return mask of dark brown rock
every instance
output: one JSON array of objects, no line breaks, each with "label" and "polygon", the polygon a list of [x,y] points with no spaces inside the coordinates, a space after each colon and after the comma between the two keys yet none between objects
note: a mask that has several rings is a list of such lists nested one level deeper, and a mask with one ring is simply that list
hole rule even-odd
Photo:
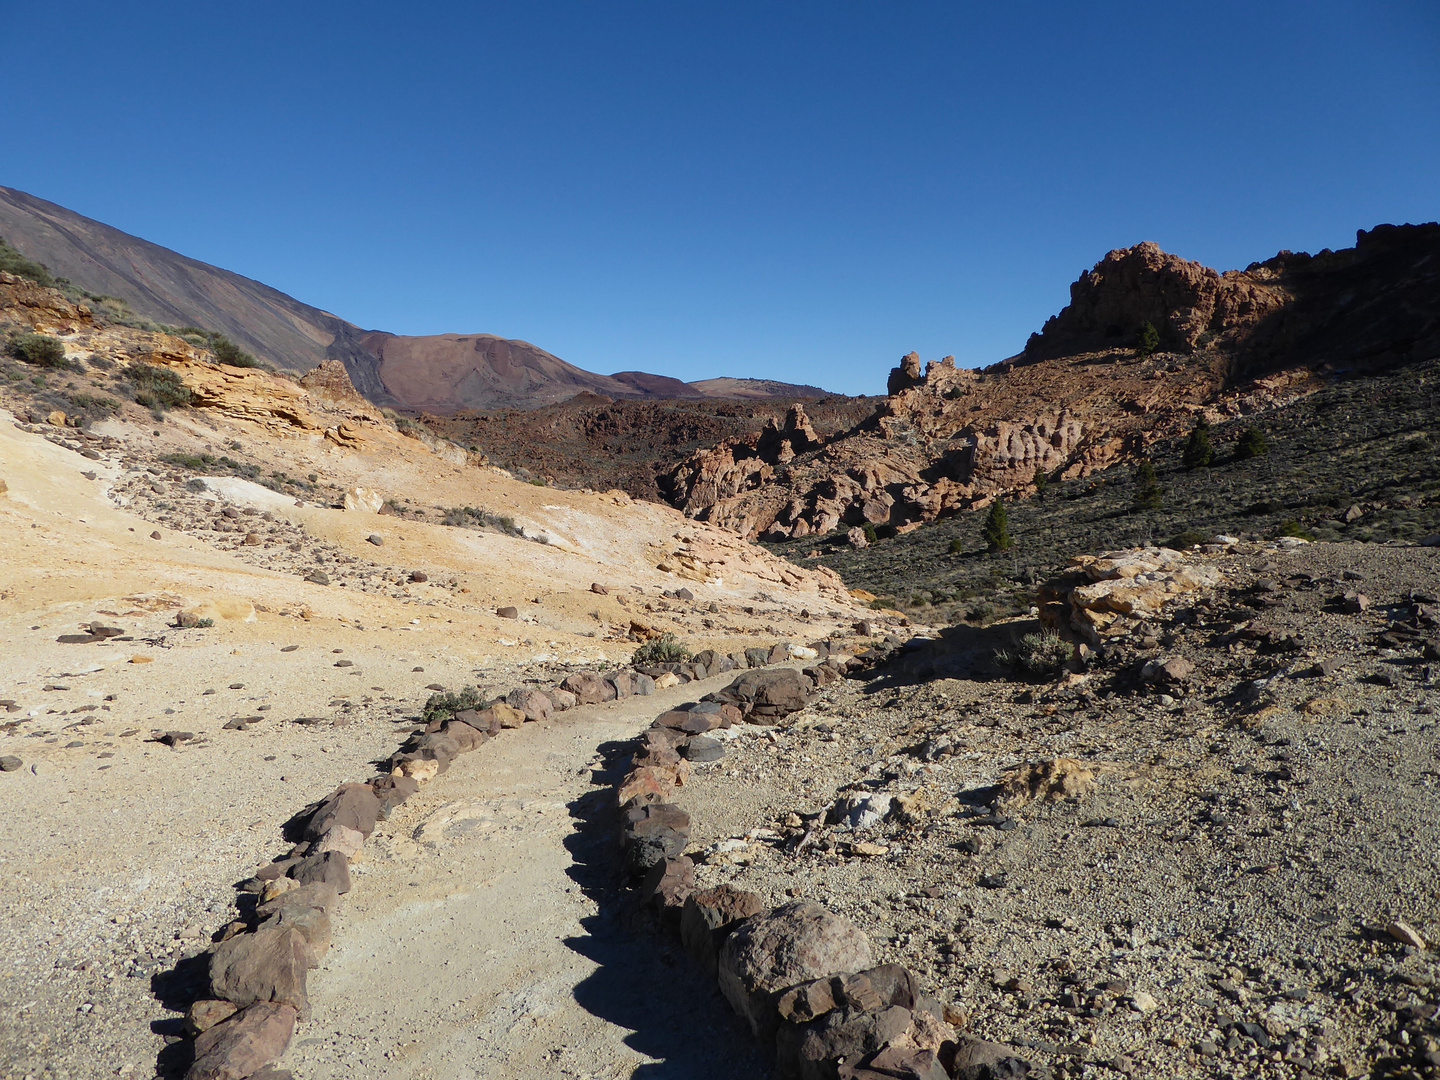
[{"label": "dark brown rock", "polygon": [[288,871],[290,877],[303,885],[322,883],[333,886],[338,894],[342,895],[350,891],[351,884],[347,857],[339,851],[327,851],[320,854],[309,856],[302,859]]},{"label": "dark brown rock", "polygon": [[419,788],[418,782],[408,777],[386,774],[371,781],[369,785],[375,793],[380,806],[379,817],[387,817],[393,808],[418,792]]},{"label": "dark brown rock", "polygon": [[501,724],[493,709],[476,710],[471,708],[454,713],[453,720],[468,725],[477,731],[493,737],[501,732]]},{"label": "dark brown rock", "polygon": [[813,686],[801,672],[786,667],[772,670],[746,672],[713,696],[716,700],[736,706],[751,723],[773,723],[804,706]]},{"label": "dark brown rock", "polygon": [[193,1037],[228,1019],[240,1010],[233,1002],[216,999],[202,999],[191,1003],[186,1012],[184,1021],[186,1031]]},{"label": "dark brown rock", "polygon": [[888,1047],[904,1037],[911,1024],[910,1010],[894,1005],[872,1013],[843,1008],[831,1011],[806,1026],[796,1048],[796,1062],[801,1080],[837,1080],[841,1061],[854,1061]]},{"label": "dark brown rock", "polygon": [[523,714],[526,721],[535,722],[548,721],[553,713],[554,706],[550,696],[540,690],[532,688],[520,688],[510,692],[506,698],[506,703]]},{"label": "dark brown rock", "polygon": [[840,1064],[837,1070],[837,1080],[949,1080],[949,1076],[934,1051],[900,1046],[889,1046],[855,1064],[848,1062]]},{"label": "dark brown rock", "polygon": [[740,921],[760,913],[764,908],[764,902],[758,894],[725,884],[700,892],[694,892],[687,898],[681,915],[680,932],[685,949],[708,976],[716,976],[719,951],[725,940]]},{"label": "dark brown rock", "polygon": [[230,1001],[243,1008],[257,1002],[274,1002],[292,1005],[303,1013],[307,1010],[306,973],[312,965],[309,947],[303,935],[295,930],[263,928],[249,934],[240,934],[216,946],[210,962],[210,984],[212,996]]},{"label": "dark brown rock", "polygon": [[504,606],[496,609],[496,615],[501,618],[515,620],[519,619],[519,614],[518,609],[514,606]]},{"label": "dark brown rock", "polygon": [[307,824],[304,833],[306,839],[318,839],[336,825],[341,825],[358,831],[367,838],[373,831],[379,815],[380,804],[373,788],[366,784],[351,783],[342,785],[320,805]]},{"label": "dark brown rock", "polygon": [[185,1075],[185,1080],[247,1080],[281,1057],[291,1041],[298,1016],[298,1010],[289,1004],[264,1002],[254,1004],[229,1019],[216,1024],[198,1036],[195,1042],[195,1060]]},{"label": "dark brown rock", "polygon": [[1001,1044],[978,1040],[965,1042],[956,1047],[949,1074],[956,1080],[1050,1080],[1050,1070],[1042,1065],[1038,1066],[1023,1057],[1011,1047]]},{"label": "dark brown rock", "polygon": [[581,672],[566,677],[561,684],[562,689],[574,694],[579,704],[584,705],[600,703],[616,699],[616,687],[597,674],[590,672]]},{"label": "dark brown rock", "polygon": [[695,887],[695,873],[693,861],[683,856],[667,859],[653,866],[637,890],[637,899],[644,906],[657,910],[667,919],[678,922],[683,904]]}]

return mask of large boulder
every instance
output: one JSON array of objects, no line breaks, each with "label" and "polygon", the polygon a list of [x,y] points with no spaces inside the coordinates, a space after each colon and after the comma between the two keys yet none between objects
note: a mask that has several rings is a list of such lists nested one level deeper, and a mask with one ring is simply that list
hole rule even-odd
[{"label": "large boulder", "polygon": [[789,667],[765,670],[752,670],[740,676],[722,690],[712,695],[713,699],[739,707],[747,720],[753,723],[774,723],[804,706],[812,689],[812,683],[800,672]]},{"label": "large boulder", "polygon": [[288,875],[302,885],[321,883],[332,885],[339,894],[349,893],[351,886],[348,858],[339,851],[327,851],[318,854],[305,857],[289,869]]},{"label": "large boulder", "polygon": [[242,1008],[258,1002],[274,1002],[291,1005],[304,1014],[308,1007],[306,992],[306,974],[312,963],[308,943],[297,930],[266,926],[251,933],[237,935],[216,946],[211,958],[209,970],[212,997],[230,1001]]},{"label": "large boulder", "polygon": [[650,871],[655,865],[682,855],[689,841],[690,821],[689,815],[677,806],[665,803],[652,803],[628,807],[624,813],[624,828],[623,841],[626,852],[625,866],[633,876],[642,876]]},{"label": "large boulder", "polygon": [[185,1080],[244,1080],[257,1074],[282,1056],[292,1038],[298,1013],[296,1008],[288,1004],[264,1002],[254,1004],[226,1020],[216,1024],[200,1034],[195,1041],[193,1063],[185,1075]]},{"label": "large boulder", "polygon": [[578,705],[596,704],[616,699],[616,687],[604,678],[592,672],[580,672],[568,676],[561,682],[561,688],[575,695]]},{"label": "large boulder", "polygon": [[871,966],[871,947],[867,936],[847,920],[812,902],[795,902],[742,922],[723,944],[718,961],[718,981],[724,996],[765,1043],[773,1039],[779,1020],[775,1005],[778,995],[800,983],[840,973],[862,970]]},{"label": "large boulder", "polygon": [[549,720],[554,708],[552,700],[546,693],[534,688],[520,688],[510,692],[506,699],[506,703],[521,712],[527,721],[542,722]]},{"label": "large boulder", "polygon": [[335,824],[356,830],[367,838],[374,829],[381,809],[380,802],[373,788],[369,784],[348,783],[342,785],[324,801],[311,817],[305,828],[304,834],[306,839],[315,840],[326,834]]}]

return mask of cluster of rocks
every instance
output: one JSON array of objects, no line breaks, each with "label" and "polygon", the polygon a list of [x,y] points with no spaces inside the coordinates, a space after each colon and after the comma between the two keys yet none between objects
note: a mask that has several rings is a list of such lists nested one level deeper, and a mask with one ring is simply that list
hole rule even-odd
[{"label": "cluster of rocks", "polygon": [[678,937],[689,956],[712,979],[758,1040],[775,1054],[777,1076],[802,1080],[974,1080],[995,1077],[1038,1077],[1049,1075],[1001,1044],[959,1039],[939,1001],[925,993],[916,973],[899,964],[875,964],[869,937],[846,918],[817,903],[797,901],[769,908],[759,894],[727,884],[698,889],[693,861],[685,853],[691,834],[691,815],[671,800],[690,775],[691,762],[707,762],[722,744],[709,734],[742,723],[774,725],[805,706],[814,692],[862,666],[855,658],[837,654],[803,671],[787,668],[747,672],[718,692],[661,714],[638,740],[630,769],[615,789],[621,817],[621,865],[632,890],[630,900],[664,933]]},{"label": "cluster of rocks", "polygon": [[[298,1021],[308,1018],[307,977],[329,951],[332,918],[341,897],[351,889],[350,864],[378,823],[462,754],[479,748],[506,729],[549,720],[557,711],[639,695],[740,667],[762,667],[829,650],[828,642],[811,647],[782,644],[726,656],[707,650],[685,664],[662,665],[653,669],[571,673],[554,687],[523,686],[472,708],[439,709],[387,759],[380,774],[365,783],[346,783],[292,821],[300,841],[240,884],[239,915],[219,931],[208,959],[208,995],[191,1003],[185,1015],[186,1032],[193,1038],[193,1059],[185,1080],[285,1080],[291,1074],[271,1068],[285,1052]],[[786,668],[748,673],[704,703],[664,715],[654,731],[663,732],[655,746],[666,762],[633,779],[658,795],[683,782],[689,760],[713,760],[724,753],[721,744],[702,733],[748,717],[768,723],[803,704],[809,688],[841,679],[846,661],[834,657],[804,673]],[[673,817],[663,820],[680,828],[669,833],[654,831],[661,858],[673,852],[673,837],[686,836],[684,821]],[[642,861],[647,872],[657,860]]]}]

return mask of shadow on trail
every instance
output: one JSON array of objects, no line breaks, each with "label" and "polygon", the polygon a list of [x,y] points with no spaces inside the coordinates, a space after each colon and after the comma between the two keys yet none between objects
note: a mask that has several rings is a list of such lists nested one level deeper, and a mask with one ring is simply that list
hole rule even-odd
[{"label": "shadow on trail", "polygon": [[656,931],[653,922],[630,905],[619,871],[618,813],[614,804],[614,787],[626,770],[634,743],[608,742],[597,748],[605,761],[593,778],[605,786],[573,800],[568,807],[576,828],[564,843],[574,860],[567,873],[599,907],[599,914],[582,920],[586,935],[565,940],[567,946],[600,966],[574,990],[575,1000],[591,1014],[633,1032],[624,1041],[632,1050],[657,1060],[637,1068],[631,1075],[640,1080],[760,1080],[769,1075],[769,1065],[749,1031],[735,1015],[712,981],[692,962],[674,938]]},{"label": "shadow on trail", "polygon": [[897,651],[890,660],[877,670],[867,683],[865,693],[874,694],[940,679],[952,678],[983,682],[1006,680],[1006,674],[996,661],[997,650],[1013,649],[1023,635],[1040,630],[1039,620],[1029,619],[980,627],[958,624],[941,629],[934,638],[916,639]]}]

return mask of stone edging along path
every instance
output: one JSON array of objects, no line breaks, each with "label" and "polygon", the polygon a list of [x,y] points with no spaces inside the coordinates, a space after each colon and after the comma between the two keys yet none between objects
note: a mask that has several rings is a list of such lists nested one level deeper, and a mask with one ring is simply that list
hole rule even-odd
[{"label": "stone edging along path", "polygon": [[[212,949],[178,965],[169,983],[180,989],[166,994],[163,979],[156,993],[172,1006],[186,1005],[184,1023],[187,1038],[162,1050],[156,1071],[193,1080],[289,1080],[291,1073],[273,1068],[291,1041],[297,1021],[308,1018],[307,976],[329,952],[332,916],[351,884],[349,866],[379,821],[420,789],[420,785],[447,770],[453,758],[482,746],[504,730],[549,720],[554,713],[580,705],[600,704],[736,670],[759,668],[830,653],[828,642],[806,647],[784,643],[725,656],[708,649],[688,662],[605,672],[584,671],[569,675],[553,690],[525,686],[481,706],[447,713],[414,730],[369,783],[345,783],[320,802],[306,807],[286,824],[287,835],[298,842],[238,886],[237,917],[214,935]],[[839,678],[838,663],[821,676],[814,667],[809,678],[789,668],[743,676],[721,693],[729,693],[755,674],[776,675],[791,688],[777,717],[800,705],[814,680]],[[651,767],[638,782],[657,793],[684,782],[689,763],[673,750],[673,764]],[[681,732],[695,760],[714,760],[724,753],[722,745],[695,732]],[[766,699],[750,703],[757,722],[777,708]]]},{"label": "stone edging along path", "polygon": [[720,743],[705,733],[741,722],[773,724],[805,704],[810,694],[861,666],[861,660],[834,658],[801,672],[791,668],[749,672],[703,700],[663,712],[635,742],[630,768],[615,788],[621,830],[620,864],[630,887],[627,899],[660,933],[679,937],[685,951],[709,977],[767,1050],[774,1049],[776,1077],[797,1080],[1049,1080],[1049,1070],[1017,1056],[1009,1046],[959,1037],[938,1001],[924,992],[917,975],[899,964],[874,964],[869,938],[849,921],[815,903],[799,901],[768,909],[759,894],[727,885],[697,891],[694,864],[684,853],[690,837],[691,816],[670,800],[685,783],[689,761],[713,760]]}]

